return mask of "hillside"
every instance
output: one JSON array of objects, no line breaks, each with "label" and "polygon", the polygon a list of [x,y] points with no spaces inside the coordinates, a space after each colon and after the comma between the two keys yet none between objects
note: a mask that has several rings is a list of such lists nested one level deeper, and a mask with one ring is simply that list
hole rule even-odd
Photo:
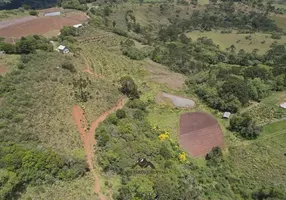
[{"label": "hillside", "polygon": [[[6,53],[0,55],[0,199],[29,199],[118,200],[144,200],[159,199],[163,200],[216,199],[286,199],[286,164],[285,160],[286,146],[285,120],[286,112],[279,104],[286,102],[285,37],[281,24],[271,19],[284,14],[274,15],[274,11],[252,12],[235,10],[249,5],[240,3],[205,1],[198,1],[170,3],[149,2],[119,2],[98,4],[93,2],[81,3],[77,10],[87,6],[88,21],[81,28],[63,27],[58,36],[27,36],[13,43],[0,42],[0,50]],[[182,147],[180,140],[180,115],[189,112],[203,112],[213,117],[217,129],[223,136],[223,145],[211,147],[206,155],[194,156]],[[65,55],[55,50],[61,43],[71,51]],[[177,105],[185,98],[191,100],[192,106],[182,108]],[[222,114],[227,111],[232,113],[230,119],[223,119]],[[163,97],[162,92],[172,96],[173,100]],[[22,17],[9,12],[9,18]],[[213,143],[205,136],[207,145]]]}]

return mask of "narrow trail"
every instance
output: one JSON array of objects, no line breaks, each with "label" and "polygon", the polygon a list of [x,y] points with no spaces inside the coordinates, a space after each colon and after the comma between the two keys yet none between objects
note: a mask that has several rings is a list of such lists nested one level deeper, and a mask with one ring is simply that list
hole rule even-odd
[{"label": "narrow trail", "polygon": [[72,112],[74,119],[76,125],[79,133],[84,144],[84,148],[86,160],[87,161],[88,167],[94,178],[95,183],[94,184],[94,192],[98,194],[100,199],[101,200],[106,200],[106,198],[102,193],[101,195],[100,181],[100,177],[98,173],[96,173],[93,165],[94,157],[95,157],[94,152],[94,147],[96,144],[95,135],[95,131],[99,124],[105,120],[109,115],[117,110],[122,108],[125,105],[126,101],[124,98],[120,98],[115,106],[113,107],[109,110],[101,114],[96,120],[91,123],[90,128],[89,126],[86,119],[84,112],[84,111],[80,106],[76,105],[72,108]]}]

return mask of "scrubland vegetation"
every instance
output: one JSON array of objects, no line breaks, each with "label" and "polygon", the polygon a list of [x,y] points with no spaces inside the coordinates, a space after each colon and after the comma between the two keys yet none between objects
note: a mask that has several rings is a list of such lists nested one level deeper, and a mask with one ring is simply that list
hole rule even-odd
[{"label": "scrubland vegetation", "polygon": [[[280,24],[273,20],[274,14],[283,11],[273,8],[273,4],[257,1],[203,1],[179,2],[175,5],[169,2],[153,3],[136,2],[133,4],[118,2],[101,3],[72,0],[59,1],[61,7],[84,10],[90,15],[89,24],[80,29],[64,26],[59,37],[50,38],[57,44],[66,44],[73,53],[66,55],[55,52],[50,40],[40,36],[28,36],[11,45],[0,41],[0,50],[7,52],[0,62],[9,67],[9,72],[0,77],[0,199],[97,199],[99,195],[93,193],[93,181],[87,167],[80,137],[76,130],[71,113],[71,108],[77,103],[84,109],[88,122],[92,121],[109,108],[123,95],[129,96],[129,101],[124,108],[112,114],[96,130],[95,162],[96,172],[101,174],[101,188],[106,195],[112,191],[112,199],[167,199],[286,199],[285,172],[285,111],[278,107],[285,100],[286,76],[285,65],[286,51],[284,43],[284,31]],[[217,117],[224,132],[225,140],[225,149],[214,147],[204,159],[190,157],[178,144],[178,125],[179,115],[186,111],[207,111]],[[165,105],[158,105],[155,100],[156,94],[162,90],[189,97],[196,101],[197,108],[182,110]],[[166,70],[168,75],[164,81],[150,81],[149,77],[156,71],[158,66],[150,64],[148,58],[167,67],[158,69],[161,75]],[[173,72],[181,73],[186,80],[185,86],[169,89],[167,83],[179,76]],[[146,158],[156,169],[135,166],[138,159]],[[229,121],[218,119],[225,110],[233,113]]]}]

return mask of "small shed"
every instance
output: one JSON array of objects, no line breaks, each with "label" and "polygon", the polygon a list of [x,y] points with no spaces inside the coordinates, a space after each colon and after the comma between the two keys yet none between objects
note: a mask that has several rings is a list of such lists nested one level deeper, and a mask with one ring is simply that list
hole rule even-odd
[{"label": "small shed", "polygon": [[78,28],[82,27],[82,24],[77,24],[72,26],[75,28]]},{"label": "small shed", "polygon": [[50,13],[45,13],[44,16],[57,16],[61,15],[61,12],[48,12]]},{"label": "small shed", "polygon": [[65,46],[64,45],[60,45],[58,48],[58,49],[61,53],[65,54],[69,53],[69,49]]},{"label": "small shed", "polygon": [[281,104],[280,103],[280,107],[286,109],[286,102],[285,102]]},{"label": "small shed", "polygon": [[230,118],[231,113],[229,112],[224,112],[223,117],[223,118],[228,119]]}]

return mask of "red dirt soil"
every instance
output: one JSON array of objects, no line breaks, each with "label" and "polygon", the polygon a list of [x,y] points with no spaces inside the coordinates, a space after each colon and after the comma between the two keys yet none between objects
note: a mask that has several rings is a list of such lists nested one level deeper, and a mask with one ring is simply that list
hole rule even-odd
[{"label": "red dirt soil", "polygon": [[79,133],[84,144],[84,146],[85,154],[88,166],[95,179],[94,190],[95,193],[99,194],[99,196],[100,200],[105,200],[106,198],[105,196],[101,194],[100,183],[100,179],[99,175],[95,172],[93,164],[94,156],[94,147],[96,144],[95,135],[95,131],[99,124],[105,120],[108,116],[109,115],[117,110],[122,108],[126,102],[124,98],[120,98],[116,105],[114,107],[107,111],[101,114],[96,120],[92,122],[92,123],[89,129],[88,124],[83,110],[80,106],[76,105],[73,107],[72,111],[75,122],[76,125]]},{"label": "red dirt soil", "polygon": [[96,77],[100,78],[104,78],[104,75],[100,74],[97,74],[93,72],[88,68],[84,69],[83,72],[85,72]]},{"label": "red dirt soil", "polygon": [[[58,31],[64,26],[71,26],[76,24],[85,22],[89,18],[86,14],[82,12],[69,12],[71,13],[64,14],[60,16],[44,17],[46,16],[36,17],[26,17],[13,20],[0,21],[0,36],[5,37],[7,42],[14,41],[10,38],[20,39],[22,36],[35,35],[43,35],[51,32],[52,31]],[[53,35],[58,33],[55,32]]]},{"label": "red dirt soil", "polygon": [[218,146],[222,148],[224,147],[222,131],[218,123],[214,117],[209,114],[200,112],[195,112],[193,113],[186,113],[181,115],[180,120],[180,137],[179,135],[180,144],[184,149],[188,151],[191,156],[198,157],[203,157],[214,147]]},{"label": "red dirt soil", "polygon": [[6,67],[0,64],[0,75],[3,74],[8,71]]}]

